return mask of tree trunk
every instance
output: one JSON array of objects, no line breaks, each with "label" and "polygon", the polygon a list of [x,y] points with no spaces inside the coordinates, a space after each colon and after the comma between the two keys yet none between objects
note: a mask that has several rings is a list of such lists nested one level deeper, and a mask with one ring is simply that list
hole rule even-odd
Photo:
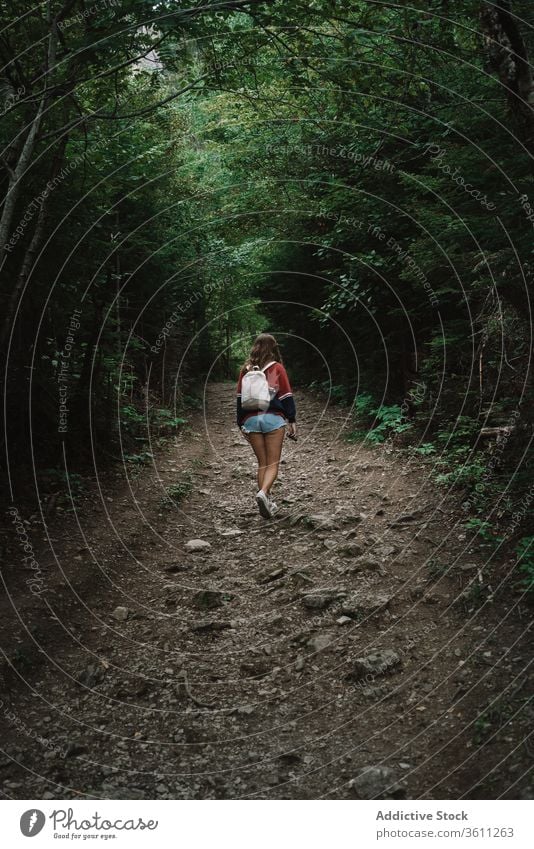
[{"label": "tree trunk", "polygon": [[[42,242],[45,230],[45,226],[48,215],[48,194],[43,200],[39,210],[33,236],[25,252],[22,264],[18,274],[16,283],[10,295],[5,311],[0,331],[0,350],[4,347],[11,329],[13,320],[21,294],[31,273],[37,252]],[[54,158],[50,175],[50,180],[54,179],[58,174],[62,161],[68,137],[64,136]]]},{"label": "tree trunk", "polygon": [[519,137],[530,154],[534,154],[534,84],[527,49],[518,26],[517,20],[512,13],[511,0],[503,0],[497,5],[483,1],[480,12],[481,28],[488,48],[490,67],[498,76],[506,92],[508,103],[516,124]]},{"label": "tree trunk", "polygon": [[10,169],[8,187],[0,218],[0,269],[3,268],[6,257],[6,250],[9,238],[16,206],[20,191],[23,178],[30,164],[41,126],[43,116],[48,104],[50,96],[50,75],[55,67],[58,36],[57,22],[51,20],[47,56],[47,72],[45,76],[45,88],[34,116],[31,122],[16,165],[14,169]]},{"label": "tree trunk", "polygon": [[0,219],[0,268],[2,268],[6,258],[7,248],[16,205],[20,191],[22,178],[26,171],[32,156],[40,127],[45,104],[45,95],[40,102],[35,116],[31,124],[16,165],[15,169],[9,172],[9,181]]}]

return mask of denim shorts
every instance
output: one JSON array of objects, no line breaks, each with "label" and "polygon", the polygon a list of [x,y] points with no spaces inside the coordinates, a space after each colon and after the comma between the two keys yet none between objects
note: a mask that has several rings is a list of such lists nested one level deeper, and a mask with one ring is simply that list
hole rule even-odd
[{"label": "denim shorts", "polygon": [[273,413],[266,412],[256,415],[250,416],[242,426],[242,430],[246,433],[269,433],[286,425],[286,421],[284,417]]}]

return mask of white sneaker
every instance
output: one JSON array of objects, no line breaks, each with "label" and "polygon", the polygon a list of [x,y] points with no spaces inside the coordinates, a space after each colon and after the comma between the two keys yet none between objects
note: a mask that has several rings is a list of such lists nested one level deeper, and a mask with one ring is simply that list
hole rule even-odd
[{"label": "white sneaker", "polygon": [[277,505],[274,501],[271,500],[270,503],[271,516],[274,516],[277,512],[279,509]]},{"label": "white sneaker", "polygon": [[260,489],[256,496],[256,500],[259,510],[260,514],[265,518],[272,518],[271,504],[268,497],[264,491]]}]

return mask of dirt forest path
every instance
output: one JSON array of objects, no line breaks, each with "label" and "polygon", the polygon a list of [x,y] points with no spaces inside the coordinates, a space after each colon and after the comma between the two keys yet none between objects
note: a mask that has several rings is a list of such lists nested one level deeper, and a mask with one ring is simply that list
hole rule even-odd
[{"label": "dirt forest path", "polygon": [[[530,760],[517,710],[526,687],[527,642],[517,642],[505,608],[469,606],[485,557],[457,523],[460,517],[428,480],[428,471],[402,454],[344,441],[345,412],[310,395],[298,394],[299,443],[286,443],[276,499],[282,510],[270,523],[256,513],[252,452],[235,428],[233,385],[209,385],[206,408],[153,465],[54,526],[47,567],[48,626],[30,629],[45,649],[36,666],[11,678],[0,717],[5,745],[0,760],[4,796],[15,798],[363,798],[382,797],[430,798],[491,797],[523,793]],[[483,727],[482,708],[504,692],[507,706],[498,720]],[[21,602],[17,616],[30,624],[42,599]],[[189,483],[193,486],[176,507],[165,501],[166,487],[184,495]],[[198,551],[188,551],[190,540],[203,540]]]}]

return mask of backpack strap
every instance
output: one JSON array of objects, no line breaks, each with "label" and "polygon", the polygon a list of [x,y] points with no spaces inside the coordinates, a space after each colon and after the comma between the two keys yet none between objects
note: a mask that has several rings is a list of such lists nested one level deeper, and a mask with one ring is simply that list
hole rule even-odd
[{"label": "backpack strap", "polygon": [[266,373],[264,372],[278,361],[272,361],[267,364],[261,369],[261,372]]}]

